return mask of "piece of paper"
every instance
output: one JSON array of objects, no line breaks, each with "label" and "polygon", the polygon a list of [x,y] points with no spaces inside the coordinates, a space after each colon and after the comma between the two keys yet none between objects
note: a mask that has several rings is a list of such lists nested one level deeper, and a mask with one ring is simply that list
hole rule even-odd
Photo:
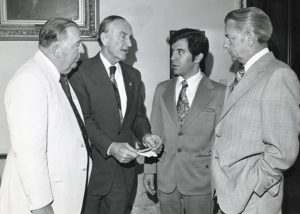
[{"label": "piece of paper", "polygon": [[146,151],[148,152],[138,152],[138,154],[146,157],[157,157],[157,154],[155,152],[151,151]]}]

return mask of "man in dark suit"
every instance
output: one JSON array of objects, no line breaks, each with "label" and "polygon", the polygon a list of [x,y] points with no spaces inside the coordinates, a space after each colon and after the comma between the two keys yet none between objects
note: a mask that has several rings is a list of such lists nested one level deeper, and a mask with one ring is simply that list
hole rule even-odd
[{"label": "man in dark suit", "polygon": [[179,76],[163,82],[157,86],[153,102],[153,106],[150,120],[153,133],[161,137],[164,142],[164,150],[157,164],[145,164],[144,183],[147,191],[152,194],[155,194],[154,183],[154,178],[156,172],[157,174],[157,185],[160,204],[162,214],[181,214],[183,209],[185,214],[208,214],[212,212],[213,203],[210,190],[210,169],[211,149],[214,138],[214,129],[223,105],[226,86],[211,80],[203,73],[204,67],[205,59],[207,55],[209,46],[208,41],[203,32],[193,29],[182,29],[175,32],[170,38],[169,42],[171,46],[171,64],[174,74]]},{"label": "man in dark suit", "polygon": [[93,166],[87,196],[85,211],[86,214],[124,214],[128,206],[130,191],[132,190],[135,173],[133,160],[139,156],[135,148],[136,138],[142,143],[152,147],[153,151],[161,146],[161,140],[158,136],[152,135],[141,93],[142,89],[142,84],[140,72],[134,68],[121,62],[126,59],[127,54],[131,46],[132,29],[130,25],[123,17],[117,16],[109,16],[103,20],[99,27],[99,41],[101,48],[101,52],[92,58],[83,61],[70,80],[81,104],[89,137],[92,145],[93,159]]}]

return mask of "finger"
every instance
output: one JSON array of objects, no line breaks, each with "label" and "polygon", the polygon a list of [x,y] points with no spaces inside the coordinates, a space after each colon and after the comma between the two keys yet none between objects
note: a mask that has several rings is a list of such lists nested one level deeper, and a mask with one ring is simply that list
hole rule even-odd
[{"label": "finger", "polygon": [[152,195],[154,195],[155,192],[154,192],[150,186],[150,184],[149,183],[145,185],[146,189],[146,191]]}]

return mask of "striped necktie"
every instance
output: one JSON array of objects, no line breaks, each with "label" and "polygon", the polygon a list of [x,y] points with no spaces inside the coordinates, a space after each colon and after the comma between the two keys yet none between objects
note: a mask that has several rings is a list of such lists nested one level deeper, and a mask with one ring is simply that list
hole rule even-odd
[{"label": "striped necktie", "polygon": [[116,99],[119,112],[120,124],[122,123],[123,119],[123,117],[121,105],[121,101],[119,92],[116,80],[115,78],[116,66],[112,66],[109,68],[110,72],[110,79],[113,85],[114,90]]}]

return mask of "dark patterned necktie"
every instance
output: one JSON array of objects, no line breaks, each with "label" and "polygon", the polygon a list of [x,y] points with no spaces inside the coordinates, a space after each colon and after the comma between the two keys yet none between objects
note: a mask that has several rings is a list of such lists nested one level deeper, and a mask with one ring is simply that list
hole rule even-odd
[{"label": "dark patterned necktie", "polygon": [[245,71],[243,67],[242,69],[237,72],[235,78],[233,88],[236,87],[236,86],[240,80],[241,80],[245,73]]},{"label": "dark patterned necktie", "polygon": [[116,99],[119,112],[120,123],[122,123],[123,119],[123,115],[122,112],[120,96],[116,80],[115,78],[116,66],[112,66],[108,69],[110,69],[110,79],[113,85],[114,90]]},{"label": "dark patterned necktie", "polygon": [[184,123],[184,121],[190,109],[188,100],[186,94],[186,92],[188,85],[186,81],[187,80],[183,80],[181,84],[182,84],[182,88],[179,95],[178,101],[176,106],[178,118],[181,127],[182,127]]},{"label": "dark patterned necktie", "polygon": [[[67,79],[67,76],[61,74],[60,79],[59,81],[67,97],[75,115],[81,131],[84,141],[87,153],[88,156],[92,158],[92,154],[91,147],[89,143],[89,141],[86,129],[84,124],[79,113],[75,104],[72,98],[70,90],[69,83]],[[89,162],[89,158],[87,158],[86,180],[85,185],[85,190],[83,200],[83,204],[85,204],[86,199],[87,195],[87,191],[89,174],[89,167],[90,169]],[[83,212],[85,205],[83,205],[81,209],[81,213],[83,213]]]},{"label": "dark patterned necktie", "polygon": [[90,144],[89,143],[87,132],[84,124],[78,111],[74,102],[72,98],[68,81],[66,76],[65,75],[61,75],[60,78],[59,82],[60,82],[63,89],[67,97],[75,115],[81,131],[83,137],[87,152],[90,157],[92,157]]}]

